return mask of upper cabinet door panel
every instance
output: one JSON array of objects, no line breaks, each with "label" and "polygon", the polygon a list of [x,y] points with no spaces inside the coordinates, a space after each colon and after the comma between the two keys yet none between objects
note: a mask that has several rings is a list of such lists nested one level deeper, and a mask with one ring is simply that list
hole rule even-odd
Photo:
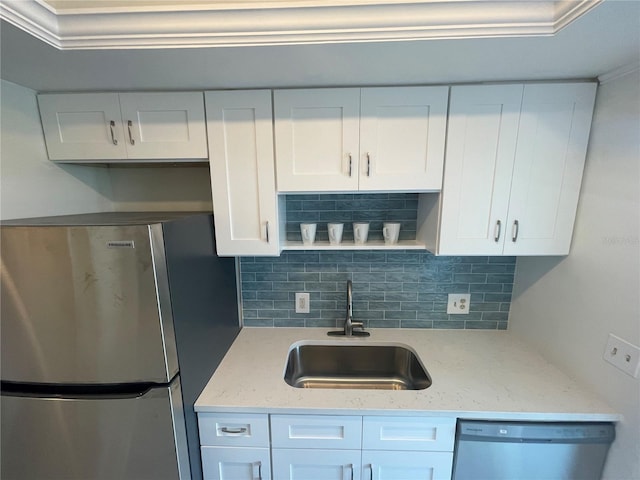
[{"label": "upper cabinet door panel", "polygon": [[508,236],[505,240],[504,253],[513,255],[524,254],[568,255],[581,183],[596,92],[596,83],[575,83],[570,84],[545,84],[525,86],[517,148],[515,159],[508,222]]},{"label": "upper cabinet door panel", "polygon": [[361,92],[360,141],[360,190],[401,190],[420,191],[441,189],[444,156],[448,94],[448,87],[390,87],[388,88],[364,88]]},{"label": "upper cabinet door panel", "polygon": [[219,255],[279,255],[277,211],[277,197],[275,189],[271,95],[269,90],[205,92],[210,158],[210,166],[217,249]]},{"label": "upper cabinet door panel", "polygon": [[439,254],[467,254],[498,255],[502,254],[506,218],[508,210],[513,162],[518,134],[519,115],[522,99],[523,85],[508,85],[490,86],[483,85],[452,87],[450,104],[445,172],[443,185]]},{"label": "upper cabinet door panel", "polygon": [[170,159],[208,158],[203,98],[201,92],[180,92],[178,93],[125,93],[120,95],[123,126],[126,130],[126,145],[129,159],[165,158]]},{"label": "upper cabinet door panel", "polygon": [[127,154],[117,93],[105,93],[99,94],[89,93],[87,94],[39,94],[38,101],[48,155],[51,160],[111,160],[126,159]]},{"label": "upper cabinet door panel", "polygon": [[324,89],[274,90],[275,131],[275,141],[277,164],[277,182],[278,190],[283,192],[314,191],[357,190],[358,186],[359,108],[359,89],[347,88],[345,89]]}]

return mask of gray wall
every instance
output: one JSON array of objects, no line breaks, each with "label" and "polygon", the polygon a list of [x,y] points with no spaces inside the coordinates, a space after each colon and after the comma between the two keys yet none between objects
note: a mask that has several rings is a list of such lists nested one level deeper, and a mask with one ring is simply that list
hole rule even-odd
[{"label": "gray wall", "polygon": [[617,427],[617,439],[613,445],[605,471],[604,479],[627,480],[640,478],[640,381],[625,374],[603,360],[603,352],[610,332],[636,345],[640,345],[640,72],[636,72],[601,86],[599,90],[571,252],[567,258],[518,258],[509,328],[582,383],[590,387],[625,418]]},{"label": "gray wall", "polygon": [[56,164],[48,160],[37,106],[36,91],[2,80],[0,84],[1,145],[0,182],[0,218],[5,219],[102,211],[110,209],[110,186],[107,170],[99,168]]}]

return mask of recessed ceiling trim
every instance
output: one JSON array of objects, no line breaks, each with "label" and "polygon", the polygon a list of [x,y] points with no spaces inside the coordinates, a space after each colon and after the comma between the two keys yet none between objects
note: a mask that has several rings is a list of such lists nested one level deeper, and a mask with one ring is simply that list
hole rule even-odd
[{"label": "recessed ceiling trim", "polygon": [[262,3],[264,8],[247,8],[247,2],[234,7],[227,1],[205,3],[198,1],[181,10],[144,8],[54,9],[41,0],[3,0],[0,4],[0,18],[5,20],[61,50],[82,49],[179,48],[223,46],[242,46],[445,39],[496,37],[547,36],[553,34],[604,0],[517,1],[453,0],[392,2],[384,4],[377,0],[362,0],[323,2],[270,0]]}]

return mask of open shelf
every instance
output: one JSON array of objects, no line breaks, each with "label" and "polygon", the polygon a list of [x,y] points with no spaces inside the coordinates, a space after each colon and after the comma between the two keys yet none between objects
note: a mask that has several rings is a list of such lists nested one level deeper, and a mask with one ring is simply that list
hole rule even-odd
[{"label": "open shelf", "polygon": [[402,240],[395,244],[391,245],[385,244],[383,240],[373,240],[363,244],[354,244],[351,239],[336,245],[332,245],[327,241],[317,241],[310,245],[305,245],[300,241],[286,241],[282,246],[282,250],[426,250],[426,245],[415,240]]}]

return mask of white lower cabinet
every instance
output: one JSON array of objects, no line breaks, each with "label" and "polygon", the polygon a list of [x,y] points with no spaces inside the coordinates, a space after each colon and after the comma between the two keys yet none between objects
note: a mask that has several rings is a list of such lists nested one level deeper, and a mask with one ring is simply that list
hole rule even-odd
[{"label": "white lower cabinet", "polygon": [[199,413],[199,422],[203,469],[205,480],[351,480],[451,480],[456,419],[435,417],[328,415],[306,415]]},{"label": "white lower cabinet", "polygon": [[447,480],[451,479],[456,418],[371,416],[276,415],[271,415],[271,436],[273,471],[273,478],[280,480],[335,480]]},{"label": "white lower cabinet", "polygon": [[204,480],[271,480],[270,448],[208,447],[202,446],[201,452]]},{"label": "white lower cabinet", "polygon": [[272,448],[273,464],[273,478],[280,480],[351,480],[360,478],[361,450],[299,449],[286,449]]},{"label": "white lower cabinet", "polygon": [[204,480],[271,480],[271,469],[269,439],[269,420],[267,414],[202,413],[198,413],[198,419],[200,438],[203,475]]},{"label": "white lower cabinet", "polygon": [[392,451],[363,450],[362,455],[362,480],[450,480],[452,473],[453,452]]}]

